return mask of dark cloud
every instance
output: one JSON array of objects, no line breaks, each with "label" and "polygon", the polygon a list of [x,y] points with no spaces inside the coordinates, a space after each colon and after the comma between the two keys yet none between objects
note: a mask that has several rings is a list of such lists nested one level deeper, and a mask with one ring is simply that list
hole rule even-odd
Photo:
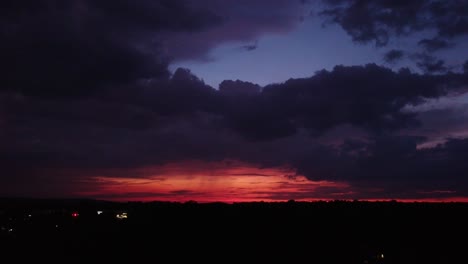
[{"label": "dark cloud", "polygon": [[[299,22],[303,7],[300,1],[277,0],[273,1],[228,1],[107,1],[20,1],[7,0],[0,4],[1,69],[0,88],[0,194],[12,194],[17,190],[44,195],[61,194],[92,184],[87,177],[124,177],[145,178],[152,173],[138,170],[150,166],[190,160],[211,161],[236,160],[263,167],[291,166],[299,174],[311,180],[323,180],[349,183],[363,197],[372,197],[376,188],[380,194],[395,197],[414,197],[428,195],[468,195],[465,158],[468,148],[467,139],[443,138],[443,143],[432,148],[417,148],[421,144],[445,134],[439,131],[448,127],[463,130],[466,117],[452,111],[411,112],[404,109],[463,90],[467,83],[468,62],[464,64],[464,74],[450,72],[444,61],[427,54],[420,54],[413,57],[425,74],[418,74],[406,69],[396,71],[373,64],[358,66],[337,66],[330,70],[317,71],[314,75],[262,87],[251,82],[224,80],[216,90],[186,69],[178,69],[171,75],[166,68],[170,59],[201,59],[214,46],[226,41],[251,41],[263,34],[288,32]],[[436,36],[419,42],[429,52],[446,47],[451,39],[466,33],[466,6],[464,2],[440,1],[364,1],[334,0],[326,2],[334,7],[321,13],[341,26],[358,42],[374,42],[382,47],[392,35],[403,35],[427,29],[436,29]],[[182,194],[203,195],[180,190],[171,194],[127,193],[125,197],[161,196]],[[402,50],[391,50],[383,57],[392,64],[406,55]],[[338,197],[340,190],[326,187]],[[305,190],[296,197],[308,197]]]},{"label": "dark cloud", "polygon": [[[187,70],[179,68],[171,78],[100,91],[95,97],[63,98],[34,97],[15,92],[1,93],[1,112],[2,128],[0,155],[3,186],[11,186],[25,181],[38,182],[50,180],[61,182],[68,177],[79,179],[80,175],[120,175],[117,171],[129,175],[131,169],[177,161],[192,160],[215,161],[231,159],[273,167],[288,164],[310,179],[328,179],[356,181],[353,177],[369,178],[378,167],[371,164],[394,164],[416,154],[420,163],[424,163],[427,155],[414,148],[422,137],[397,138],[393,143],[392,133],[418,123],[417,114],[401,111],[408,104],[419,104],[428,98],[437,98],[445,94],[459,82],[460,75],[454,74],[432,76],[412,73],[408,70],[394,71],[375,65],[349,67],[337,66],[331,71],[320,71],[310,78],[293,79],[281,84],[268,85],[262,89],[257,85],[240,81],[224,81],[219,91],[208,86]],[[323,138],[333,129],[342,125],[349,125],[362,130],[356,135],[362,139],[350,140],[338,147],[335,143],[351,136],[349,132],[335,133],[328,144]],[[381,181],[391,178],[386,171]],[[441,151],[454,145],[440,146]]]},{"label": "dark cloud", "polygon": [[2,42],[0,69],[3,76],[0,80],[0,90],[20,91],[25,94],[44,95],[65,95],[86,94],[99,88],[118,84],[131,83],[137,80],[156,78],[168,78],[167,59],[162,56],[160,40],[158,36],[162,31],[189,32],[199,31],[220,22],[219,18],[212,13],[199,11],[186,5],[185,1],[151,1],[147,0],[135,2],[126,0],[104,1],[75,0],[64,2],[50,0],[42,1],[19,1],[7,0],[1,2],[0,35]]},{"label": "dark cloud", "polygon": [[330,22],[339,24],[347,33],[351,35],[354,41],[363,43],[367,43],[373,41],[378,46],[384,46],[388,43],[389,37],[393,34],[401,35],[415,30],[422,29],[425,25],[425,21],[420,20],[420,12],[424,5],[424,1],[358,1],[351,0],[347,1],[322,1],[329,6],[320,13],[323,16]]},{"label": "dark cloud", "polygon": [[386,46],[392,36],[405,36],[417,32],[421,32],[427,30],[432,30],[436,33],[433,38],[420,40],[420,43],[429,51],[434,51],[438,49],[447,47],[452,39],[468,34],[468,2],[464,1],[441,1],[426,0],[404,1],[392,1],[382,0],[372,1],[350,0],[323,0],[326,6],[320,14],[327,19],[327,23],[335,23],[340,25],[356,42],[365,43],[373,42],[378,46]]},{"label": "dark cloud", "polygon": [[465,195],[468,190],[463,186],[458,186],[459,183],[465,181],[463,173],[467,168],[462,156],[468,149],[467,139],[450,139],[445,143],[434,148],[420,150],[416,150],[415,146],[418,142],[417,138],[409,141],[399,142],[392,141],[381,143],[381,146],[377,141],[372,148],[371,157],[360,160],[359,164],[363,166],[360,174],[367,178],[378,177],[382,177],[385,185],[393,179],[395,189],[411,189],[416,190],[419,188],[424,189],[460,191]]},{"label": "dark cloud", "polygon": [[400,50],[397,50],[393,49],[384,54],[384,61],[388,63],[395,63],[400,60],[404,57],[404,51]]},{"label": "dark cloud", "polygon": [[[280,84],[267,85],[258,96],[244,98],[242,102],[225,98],[220,111],[226,117],[226,121],[237,131],[246,137],[255,140],[267,140],[275,138],[289,136],[304,128],[313,135],[319,135],[339,125],[350,124],[377,133],[396,130],[419,124],[412,113],[405,113],[400,110],[406,105],[421,103],[424,98],[436,98],[446,93],[449,84],[447,80],[448,76],[421,76],[404,69],[398,72],[372,64],[364,66],[337,66],[331,71],[320,71],[310,78],[292,79]],[[462,77],[455,75],[449,78],[455,81]]]},{"label": "dark cloud", "polygon": [[432,105],[428,105],[425,109],[421,109],[417,111],[418,118],[421,122],[421,126],[415,129],[411,129],[410,133],[415,134],[424,134],[429,140],[419,146],[424,147],[432,147],[439,143],[443,143],[447,137],[458,138],[462,138],[468,136],[468,106],[463,104],[459,105],[446,99],[447,100],[445,104],[437,106]]},{"label": "dark cloud", "polygon": [[244,45],[240,47],[246,51],[252,51],[257,49],[258,47],[258,41],[255,42],[255,43],[248,45]]},{"label": "dark cloud", "polygon": [[246,82],[239,80],[234,81],[230,80],[224,80],[224,81],[220,83],[219,88],[220,93],[232,96],[243,95],[259,95],[261,90],[261,87],[257,84],[252,83],[250,82]]},{"label": "dark cloud", "polygon": [[443,73],[448,71],[450,69],[445,65],[445,61],[441,59],[437,59],[436,57],[423,53],[419,54],[416,54],[413,56],[416,61],[416,64],[423,72],[428,73]]},{"label": "dark cloud", "polygon": [[465,196],[468,192],[464,175],[467,166],[462,157],[468,150],[467,139],[450,139],[445,143],[434,148],[422,149],[415,148],[419,143],[424,141],[424,137],[416,136],[385,136],[372,138],[368,141],[346,141],[337,148],[323,147],[308,152],[308,158],[290,160],[298,170],[298,174],[303,175],[314,181],[328,180],[349,183],[355,192],[346,195],[342,198],[370,198],[374,197],[387,198],[397,197],[415,199],[428,197],[433,198],[436,192],[439,196]]},{"label": "dark cloud", "polygon": [[[5,0],[0,5],[0,37],[2,44],[0,68],[3,76],[0,80],[0,90],[19,91],[25,94],[54,96],[73,95],[87,95],[99,89],[151,79],[168,78],[169,74],[167,67],[169,62],[174,59],[204,59],[212,48],[226,41],[251,41],[266,33],[282,33],[293,29],[297,23],[303,7],[300,3],[283,0],[269,1],[267,6],[264,1],[248,1],[244,3],[219,1],[188,1],[146,0],[135,2],[127,0],[107,1],[72,0],[65,3],[49,0],[39,2],[30,0],[24,1]],[[245,46],[246,50],[254,50],[257,44]],[[261,11],[264,15],[258,16],[255,11]]]},{"label": "dark cloud", "polygon": [[408,69],[403,69],[397,72],[372,64],[364,66],[355,66],[349,67],[337,66],[331,71],[321,71],[309,78],[290,80],[282,84],[265,86],[262,93],[282,113],[287,113],[287,120],[314,130],[328,129],[339,124],[351,124],[374,131],[382,131],[395,129],[411,125],[415,121],[411,115],[401,112],[402,107],[408,104],[419,104],[423,98],[434,98],[445,94],[448,82],[447,76],[423,76],[412,73]]},{"label": "dark cloud", "polygon": [[422,61],[417,63],[417,66],[421,68],[424,72],[429,73],[446,72],[447,70],[447,68],[444,61],[439,59],[440,60],[428,60],[430,61],[424,60]]},{"label": "dark cloud", "polygon": [[468,32],[468,3],[465,1],[432,1],[428,3],[428,7],[429,11],[432,16],[433,22],[440,36],[449,37],[449,38],[467,34]]},{"label": "dark cloud", "polygon": [[433,38],[431,39],[423,39],[418,42],[418,45],[423,46],[426,51],[431,52],[452,47],[454,45],[446,40],[438,38]]},{"label": "dark cloud", "polygon": [[[301,18],[308,12],[303,3],[299,1],[281,0],[275,0],[267,1],[263,0],[237,1],[229,1],[211,0],[201,1],[191,0],[192,5],[208,10],[222,19],[220,26],[201,31],[194,34],[176,33],[170,32],[165,35],[165,45],[168,55],[175,60],[212,60],[213,58],[209,56],[209,51],[220,44],[227,42],[247,42],[254,41],[263,35],[268,34],[283,34],[289,32],[301,23]],[[247,45],[246,50],[253,50],[258,45]]]}]

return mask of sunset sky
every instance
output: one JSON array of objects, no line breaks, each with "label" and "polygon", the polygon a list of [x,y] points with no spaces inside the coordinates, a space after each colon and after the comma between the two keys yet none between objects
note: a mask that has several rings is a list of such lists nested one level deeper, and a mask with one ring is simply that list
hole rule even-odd
[{"label": "sunset sky", "polygon": [[0,197],[87,198],[120,201],[178,201],[221,202],[349,199],[419,201],[468,201],[468,1],[440,0],[389,1],[385,0],[111,0],[2,0],[0,7]]}]

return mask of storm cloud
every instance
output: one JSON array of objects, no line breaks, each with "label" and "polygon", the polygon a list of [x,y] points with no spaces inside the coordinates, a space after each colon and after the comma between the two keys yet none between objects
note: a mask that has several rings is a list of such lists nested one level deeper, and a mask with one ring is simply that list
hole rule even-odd
[{"label": "storm cloud", "polygon": [[265,2],[264,0],[239,1],[231,0],[226,1],[212,0],[202,1],[190,0],[190,4],[205,9],[214,14],[221,19],[221,24],[192,34],[185,34],[178,32],[168,32],[165,36],[165,45],[168,54],[174,61],[185,60],[195,60],[208,61],[216,59],[210,56],[209,51],[221,43],[237,42],[246,43],[241,47],[245,50],[250,51],[257,49],[258,45],[250,43],[257,41],[259,37],[269,34],[285,34],[295,29],[301,22],[305,14],[307,14],[309,9],[299,1],[281,0],[273,0]]},{"label": "storm cloud", "polygon": [[[436,195],[468,195],[465,158],[468,151],[467,139],[452,137],[443,138],[441,124],[452,128],[464,118],[458,110],[430,111],[407,111],[454,94],[465,94],[468,81],[466,62],[463,74],[451,72],[444,62],[426,53],[417,57],[423,74],[404,68],[395,70],[374,63],[353,66],[341,65],[311,73],[307,76],[264,86],[241,80],[225,80],[217,87],[211,87],[188,69],[180,68],[171,73],[167,68],[173,60],[188,59],[204,60],[216,45],[230,41],[251,41],[266,33],[284,33],[294,28],[304,10],[301,2],[283,1],[247,1],[242,5],[234,5],[234,1],[123,1],[3,1],[0,5],[0,36],[2,40],[0,90],[0,193],[15,194],[16,190],[42,193],[60,193],[91,184],[88,177],[146,179],[151,173],[144,170],[153,166],[189,161],[218,162],[233,160],[265,168],[289,167],[293,173],[286,177],[302,177],[311,181],[332,181],[349,185],[354,191],[349,197],[365,198],[386,197],[415,198]],[[339,24],[358,42],[374,42],[379,46],[387,45],[389,37],[429,29],[436,29],[435,39],[420,40],[420,46],[430,52],[445,48],[448,41],[465,34],[466,6],[461,2],[417,1],[335,1],[325,1],[332,7],[323,11],[322,15]],[[396,62],[405,55],[406,51],[391,49],[384,57],[388,63]],[[442,141],[427,148],[419,148],[432,139],[436,134]],[[456,120],[452,123],[442,123],[447,115]],[[430,21],[423,17],[428,14],[435,19]]]},{"label": "storm cloud", "polygon": [[433,39],[421,39],[419,43],[425,46],[429,51],[433,51],[447,47],[449,42],[453,39],[468,34],[468,4],[464,1],[437,1],[427,0],[405,1],[388,1],[384,0],[372,1],[350,0],[324,0],[325,7],[320,14],[330,23],[334,23],[338,24],[351,36],[354,41],[362,43],[374,42],[376,46],[386,46],[391,38],[429,30],[435,31]]},{"label": "storm cloud", "polygon": [[[338,66],[332,71],[321,71],[308,78],[290,80],[284,83],[266,86],[260,90],[257,85],[239,81],[224,81],[221,91],[211,88],[187,70],[180,69],[169,79],[103,91],[96,96],[71,98],[41,97],[12,93],[2,93],[2,113],[4,130],[2,134],[1,163],[6,176],[2,178],[3,186],[10,186],[19,180],[54,180],[94,173],[107,174],[119,168],[127,174],[129,170],[169,162],[189,160],[218,161],[232,159],[268,167],[293,166],[299,174],[313,180],[327,180],[346,181],[357,185],[371,182],[377,185],[391,181],[404,192],[407,180],[426,190],[425,167],[437,160],[439,173],[431,172],[431,180],[445,177],[444,165],[452,163],[454,167],[449,172],[458,180],[462,180],[462,149],[455,149],[454,139],[432,150],[417,150],[416,145],[424,141],[424,136],[412,137],[397,137],[391,135],[416,126],[420,122],[415,114],[402,111],[406,105],[418,105],[430,98],[437,98],[459,87],[460,75],[419,75],[404,69],[397,72],[375,65],[349,67]],[[334,130],[348,125],[359,131],[353,140],[348,132],[335,133],[328,141],[323,140]],[[401,167],[413,170],[414,175],[399,176],[404,170],[392,172],[399,163],[408,165]],[[444,153],[444,159],[439,160],[440,153]],[[414,157],[415,165],[407,157]],[[50,175],[58,174],[56,179]]]},{"label": "storm cloud", "polygon": [[2,72],[0,83],[1,90],[15,90],[26,94],[43,95],[83,95],[103,87],[146,79],[167,77],[168,60],[162,51],[160,32],[169,30],[175,32],[195,32],[220,23],[220,18],[210,12],[188,7],[183,1],[139,1],[135,3],[126,0],[110,1],[100,0],[96,1],[78,0],[64,2],[51,0],[41,1],[20,1],[9,0],[1,2],[0,35],[2,43],[0,68]]},{"label": "storm cloud", "polygon": [[400,60],[404,57],[404,51],[400,50],[397,50],[393,49],[384,54],[384,61],[388,63],[395,63]]}]

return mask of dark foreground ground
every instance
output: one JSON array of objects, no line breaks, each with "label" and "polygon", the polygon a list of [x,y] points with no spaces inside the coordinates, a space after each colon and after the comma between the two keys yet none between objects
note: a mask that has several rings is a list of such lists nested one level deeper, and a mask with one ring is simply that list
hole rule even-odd
[{"label": "dark foreground ground", "polygon": [[[60,200],[25,200],[1,199],[0,204],[0,263],[124,263],[343,263],[468,263],[468,204],[448,203],[345,202],[341,201],[328,202],[243,203],[235,204],[212,203],[208,204],[186,203],[113,203],[97,201]],[[127,213],[128,219],[118,219],[115,215]],[[73,212],[80,214],[74,218]]]}]

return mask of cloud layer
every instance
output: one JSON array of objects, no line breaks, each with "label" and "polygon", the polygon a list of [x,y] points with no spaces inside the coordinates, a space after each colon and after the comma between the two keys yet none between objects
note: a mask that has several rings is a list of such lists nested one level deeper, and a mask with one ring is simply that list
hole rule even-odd
[{"label": "cloud layer", "polygon": [[349,0],[324,0],[325,7],[320,14],[329,20],[327,22],[339,24],[347,33],[351,35],[354,41],[364,43],[373,42],[378,46],[384,46],[388,44],[390,38],[430,30],[435,32],[433,38],[429,39],[421,39],[419,43],[424,46],[427,50],[432,51],[450,47],[449,43],[454,39],[468,34],[468,3],[461,1],[438,1],[428,0],[406,1],[389,1],[383,0],[371,1]]},{"label": "cloud layer", "polygon": [[333,71],[321,71],[308,78],[290,80],[282,84],[269,85],[260,90],[256,85],[239,81],[225,81],[220,91],[209,87],[187,70],[180,69],[169,79],[106,90],[92,97],[65,98],[28,96],[20,93],[2,93],[3,136],[0,154],[5,175],[2,179],[3,186],[14,186],[15,182],[54,181],[68,177],[76,179],[84,175],[97,175],[145,177],[132,170],[157,164],[190,160],[211,161],[236,160],[262,167],[293,167],[297,173],[315,181],[326,180],[350,183],[362,189],[362,196],[372,196],[364,191],[372,187],[389,188],[385,195],[409,196],[409,191],[426,191],[439,187],[462,192],[461,186],[451,183],[463,181],[465,140],[451,139],[444,144],[432,149],[417,150],[417,145],[425,141],[424,132],[417,136],[404,134],[407,129],[417,129],[420,121],[416,113],[404,111],[405,106],[418,105],[431,98],[437,98],[458,89],[463,82],[463,75],[420,75],[404,70],[397,72],[375,65],[349,67],[337,66]]},{"label": "cloud layer", "polygon": [[2,2],[0,37],[2,44],[0,68],[3,74],[0,85],[2,90],[20,90],[24,93],[31,94],[66,95],[85,94],[106,86],[132,82],[139,80],[167,76],[167,58],[159,51],[162,47],[161,39],[158,35],[163,31],[184,32],[195,32],[221,22],[219,17],[207,11],[201,11],[189,7],[181,1],[139,1],[135,4],[125,0],[111,1],[98,1],[76,0],[64,3],[52,0],[40,1],[20,1],[8,0]]},{"label": "cloud layer", "polygon": [[[78,0],[65,2],[49,0],[45,1],[5,1],[1,2],[0,35],[2,41],[0,91],[0,194],[77,193],[103,179],[153,179],[155,166],[160,169],[169,164],[217,164],[232,160],[260,170],[278,169],[286,179],[299,178],[323,183],[320,194],[343,192],[343,198],[418,198],[468,195],[465,157],[468,150],[467,139],[442,137],[449,128],[465,129],[461,125],[468,117],[457,109],[407,111],[449,95],[464,94],[468,82],[467,71],[454,73],[441,61],[424,52],[417,57],[425,74],[416,73],[406,68],[394,70],[375,64],[352,66],[338,65],[332,69],[318,71],[305,78],[298,78],[265,86],[239,80],[224,80],[218,89],[209,86],[187,69],[178,69],[171,75],[167,69],[171,59],[204,59],[213,47],[227,41],[250,41],[265,33],[289,31],[299,22],[303,4],[289,1],[269,1],[268,7],[261,1],[249,1],[241,6],[230,2],[208,1],[202,4],[197,1],[96,1]],[[363,6],[360,1],[335,1],[322,14],[339,24],[358,42],[374,42],[378,45],[386,45],[388,37],[429,29],[436,29],[436,38],[420,40],[419,45],[428,52],[448,47],[452,40],[466,33],[464,4],[429,1],[401,2],[376,1]],[[400,59],[407,53],[395,49],[384,55],[389,64]],[[441,142],[429,148],[419,148],[435,137]],[[314,197],[315,186],[297,196]],[[434,20],[426,21],[422,14],[433,16]],[[275,188],[276,198],[285,196]],[[185,195],[184,190],[170,190]],[[280,185],[291,195],[286,185]],[[448,16],[454,19],[446,23]]]}]

